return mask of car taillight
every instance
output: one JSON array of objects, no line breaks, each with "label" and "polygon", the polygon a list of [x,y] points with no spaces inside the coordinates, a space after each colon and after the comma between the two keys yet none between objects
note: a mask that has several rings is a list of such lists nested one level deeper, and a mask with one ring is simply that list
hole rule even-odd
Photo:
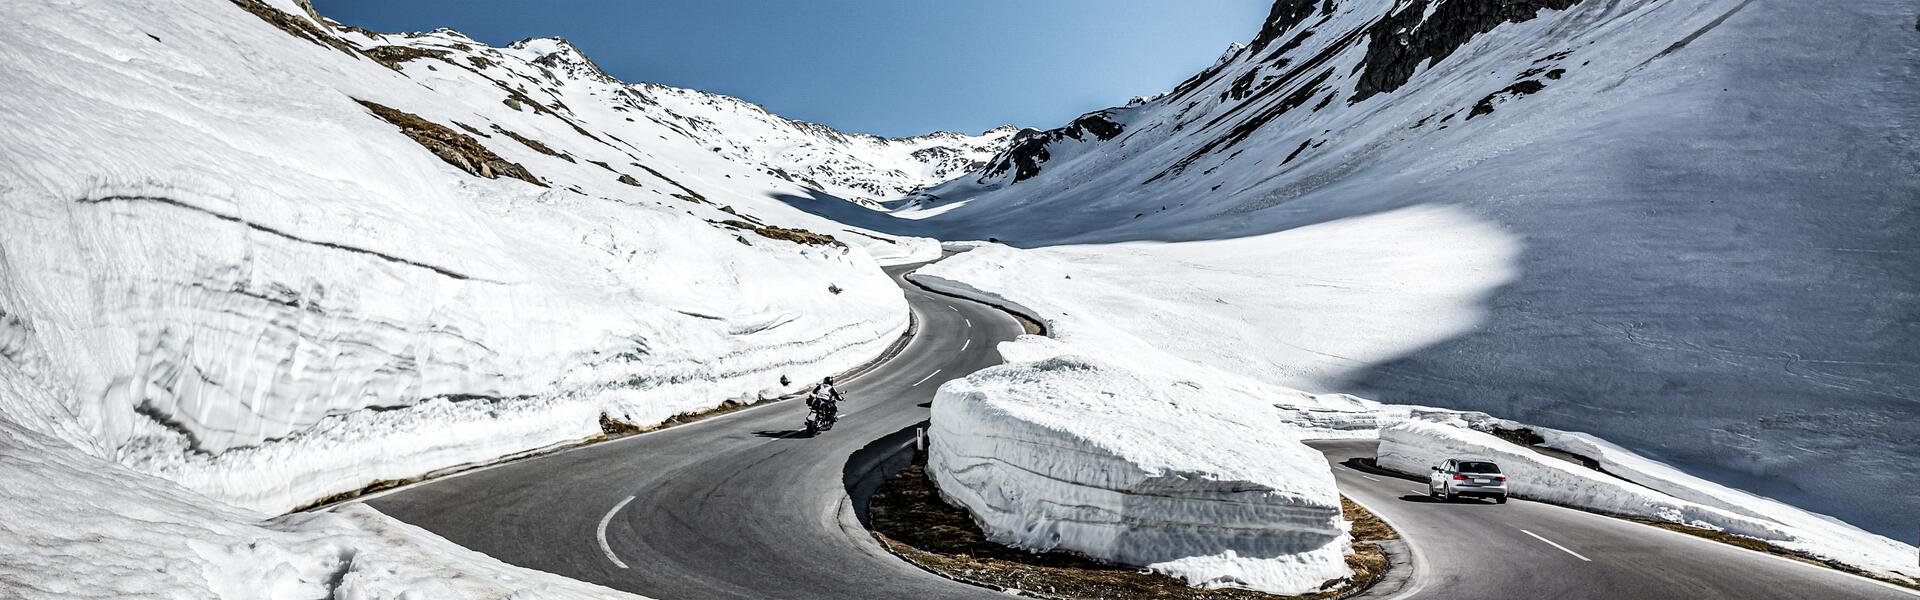
[{"label": "car taillight", "polygon": [[1505,482],[1506,478],[1503,476],[1497,476],[1493,479],[1500,482]]},{"label": "car taillight", "polygon": [[1466,476],[1461,474],[1456,474],[1451,478],[1455,480],[1460,480],[1464,481],[1470,479]]}]

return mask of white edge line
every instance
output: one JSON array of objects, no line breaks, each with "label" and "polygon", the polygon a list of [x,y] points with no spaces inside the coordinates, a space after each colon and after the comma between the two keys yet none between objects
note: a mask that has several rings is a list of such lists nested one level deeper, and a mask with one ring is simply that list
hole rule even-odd
[{"label": "white edge line", "polygon": [[911,387],[916,387],[921,384],[925,382],[941,372],[941,369],[936,369],[936,370],[924,377],[920,380],[909,386]]},{"label": "white edge line", "polygon": [[1520,531],[1536,539],[1552,546],[1585,562],[1592,562],[1590,559],[1561,545],[1532,532],[1521,528]]},{"label": "white edge line", "polygon": [[614,564],[622,569],[629,569],[628,565],[621,560],[613,551],[608,543],[607,528],[612,518],[637,496],[629,496],[614,506],[599,522],[597,529],[597,536],[600,547],[607,558]]}]

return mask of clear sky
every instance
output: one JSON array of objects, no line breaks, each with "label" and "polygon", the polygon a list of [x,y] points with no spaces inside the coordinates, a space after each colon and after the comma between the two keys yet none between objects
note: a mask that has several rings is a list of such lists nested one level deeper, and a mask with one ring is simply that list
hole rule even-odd
[{"label": "clear sky", "polygon": [[503,45],[525,37],[565,36],[614,77],[708,90],[757,102],[784,116],[824,123],[845,130],[896,136],[943,130],[977,132],[1006,123],[1043,128],[1057,126],[1086,111],[1124,103],[1129,97],[1162,92],[1212,63],[1230,43],[1250,41],[1266,15],[1272,0],[573,0],[541,2],[517,0],[313,0],[322,15],[387,33],[451,27],[488,44]]}]

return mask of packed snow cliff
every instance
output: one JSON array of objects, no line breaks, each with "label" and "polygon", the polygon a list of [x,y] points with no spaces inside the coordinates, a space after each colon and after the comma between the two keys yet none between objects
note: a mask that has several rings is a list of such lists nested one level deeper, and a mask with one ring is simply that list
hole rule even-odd
[{"label": "packed snow cliff", "polygon": [[[979,171],[893,204],[902,222],[890,229],[952,239],[997,239],[1029,249],[1003,267],[948,265],[954,282],[1001,293],[1022,304],[1057,299],[1065,312],[1112,309],[1095,326],[1133,330],[1144,343],[1274,385],[1493,414],[1560,430],[1588,432],[1699,479],[1829,515],[1881,536],[1908,539],[1920,499],[1906,492],[1920,462],[1920,305],[1914,198],[1919,198],[1920,38],[1908,1],[1821,2],[1523,0],[1510,2],[1279,0],[1258,37],[1165,94],[1089,114],[1059,128],[1024,133]],[[1125,293],[1063,304],[1075,286]]]}]

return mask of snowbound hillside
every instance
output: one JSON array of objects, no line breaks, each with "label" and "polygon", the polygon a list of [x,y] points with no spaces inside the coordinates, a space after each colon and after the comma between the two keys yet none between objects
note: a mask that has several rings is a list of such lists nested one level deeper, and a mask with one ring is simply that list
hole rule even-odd
[{"label": "snowbound hillside", "polygon": [[[1050,337],[1025,336],[996,348],[1009,363],[941,386],[934,407],[929,469],[950,501],[969,509],[994,538],[1029,548],[1065,548],[1184,577],[1198,584],[1228,584],[1279,592],[1324,575],[1312,546],[1276,544],[1257,555],[1243,550],[1265,536],[1296,541],[1323,531],[1295,517],[1262,516],[1271,526],[1240,537],[1207,529],[1242,518],[1237,512],[1205,509],[1212,483],[1238,480],[1257,502],[1292,495],[1301,507],[1334,500],[1334,488],[1266,486],[1259,476],[1287,470],[1286,482],[1312,482],[1328,474],[1325,463],[1296,457],[1302,440],[1378,437],[1381,466],[1419,476],[1451,456],[1494,457],[1514,478],[1514,495],[1602,512],[1730,532],[1888,577],[1920,580],[1912,546],[1800,508],[1705,480],[1596,437],[1465,412],[1414,405],[1386,405],[1344,394],[1314,394],[1270,383],[1273,379],[1316,375],[1276,369],[1281,364],[1314,364],[1306,350],[1287,341],[1305,338],[1352,353],[1393,351],[1477,322],[1477,298],[1502,276],[1499,236],[1458,220],[1457,209],[1423,207],[1294,229],[1256,238],[1160,245],[1139,242],[1020,250],[990,243],[915,272],[916,283],[1005,306],[1045,323]],[[1490,434],[1500,429],[1534,432],[1547,447],[1591,458],[1604,472],[1547,456]],[[1276,271],[1262,266],[1289,256],[1307,259],[1341,255],[1377,277],[1354,281],[1309,259]],[[1188,501],[1169,510],[1133,512],[1125,527],[1109,523],[1110,506],[1154,505],[1172,496]],[[1452,235],[1424,241],[1401,235],[1403,227],[1429,224]],[[1158,540],[1159,563],[1124,542],[1131,537]],[[1368,309],[1347,314],[1328,302],[1343,295]],[[1216,450],[1199,454],[1183,447],[1197,440]],[[1312,322],[1288,319],[1303,311],[1326,315]],[[1099,474],[1120,479],[1083,482]],[[1160,479],[1178,473],[1179,486]]]},{"label": "snowbound hillside", "polygon": [[[1219,366],[1301,389],[1349,392],[1380,401],[1467,409],[1602,437],[1702,477],[1905,539],[1920,501],[1903,492],[1920,462],[1920,350],[1916,295],[1920,145],[1913,143],[1920,93],[1912,5],[1888,0],[1819,3],[1533,0],[1493,3],[1452,0],[1279,0],[1258,37],[1166,94],[1082,117],[1063,128],[1020,135],[984,169],[896,204],[906,230],[952,239],[993,237],[1070,264],[1067,274],[1126,291],[1161,286],[1179,302],[1140,308],[1190,319],[1177,335],[1115,312],[1112,327],[1139,328],[1148,344],[1175,349],[1218,339],[1232,343]],[[1140,266],[1164,261],[1229,271],[1245,284],[1222,290]],[[1257,341],[1233,317],[1257,316],[1287,336]],[[1477,252],[1497,258],[1493,272],[1431,259]],[[1326,227],[1355,233],[1314,247],[1287,242]],[[1009,272],[1004,290],[1065,284]],[[1421,322],[1425,295],[1439,301],[1432,322]]]},{"label": "snowbound hillside", "polygon": [[[76,573],[74,562],[8,562],[0,577],[46,595],[215,597],[226,587],[298,578],[297,590],[352,584],[359,570],[400,561],[362,590],[377,598],[436,587],[428,580],[458,572],[523,582],[460,592],[505,594],[535,579],[364,510],[327,518],[261,518],[364,486],[592,437],[613,421],[642,426],[732,400],[752,402],[872,359],[909,325],[903,296],[875,264],[937,257],[938,243],[853,229],[794,209],[783,198],[822,196],[775,166],[711,151],[713,139],[738,135],[724,119],[680,115],[645,101],[644,89],[610,80],[557,40],[490,49],[449,32],[397,37],[339,28],[290,0],[82,1],[0,5],[0,235],[0,438],[21,441],[0,466],[9,508],[0,542],[7,552],[74,539],[75,523],[174,522],[184,529],[173,539],[134,526],[97,528],[96,544],[171,564],[256,565],[267,572],[196,575],[192,567],[129,593],[110,572]],[[63,479],[92,481],[84,503]]]}]

